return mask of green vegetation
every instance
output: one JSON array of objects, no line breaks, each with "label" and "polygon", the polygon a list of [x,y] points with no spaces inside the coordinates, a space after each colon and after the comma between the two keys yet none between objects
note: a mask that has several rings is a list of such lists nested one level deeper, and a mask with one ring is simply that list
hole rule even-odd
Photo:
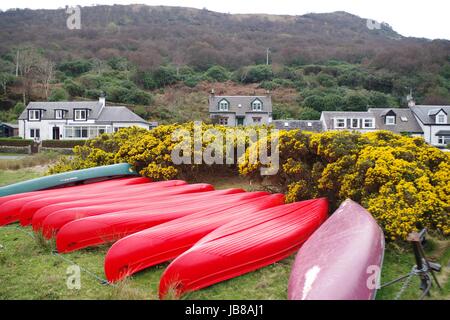
[{"label": "green vegetation", "polygon": [[[1,170],[18,170],[15,174],[27,176],[26,169],[23,173],[21,169],[34,167],[37,166],[45,166],[57,160],[60,155],[54,152],[42,152],[36,154],[24,156],[18,159],[11,160],[7,159],[0,159],[0,168],[0,172],[3,172]],[[10,172],[1,174],[5,174],[5,180],[13,173]],[[5,182],[1,178],[0,181]],[[1,156],[5,154],[0,153]]]},{"label": "green vegetation", "polygon": [[[159,280],[167,264],[158,265],[136,274],[115,286],[106,286],[83,270],[81,271],[81,290],[69,290],[66,285],[67,277],[67,268],[72,264],[52,254],[50,246],[37,239],[33,239],[26,232],[31,233],[30,228],[24,228],[13,226],[0,228],[0,295],[0,299],[156,299]],[[294,255],[284,260],[253,272],[189,294],[184,298],[189,299],[287,299],[287,284]],[[388,245],[386,252],[382,274],[383,283],[409,272],[414,262],[412,251],[408,247]],[[108,246],[95,247],[63,255],[63,257],[103,278],[103,262]],[[445,266],[450,262],[450,242],[434,237],[425,248],[429,257]],[[249,189],[246,179],[233,177],[209,177],[198,178],[202,181],[212,183],[218,188],[242,187]],[[442,293],[433,287],[431,299],[449,299],[450,278],[447,267],[438,277],[445,289]],[[378,291],[377,299],[394,299],[402,284],[398,284]],[[418,282],[415,278],[400,299],[415,299],[419,297]],[[257,186],[253,185],[250,189],[254,191]]]}]

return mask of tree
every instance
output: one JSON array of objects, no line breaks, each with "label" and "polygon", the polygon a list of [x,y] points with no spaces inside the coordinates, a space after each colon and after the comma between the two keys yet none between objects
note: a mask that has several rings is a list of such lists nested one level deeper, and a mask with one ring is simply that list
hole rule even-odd
[{"label": "tree", "polygon": [[6,95],[7,93],[7,86],[12,83],[14,82],[15,78],[14,76],[10,74],[5,72],[1,72],[0,75],[0,85],[3,89],[4,94]]},{"label": "tree", "polygon": [[58,66],[58,70],[62,71],[63,72],[67,75],[73,77],[79,76],[83,73],[87,72],[92,69],[93,65],[91,61],[87,60],[79,59],[81,60],[75,60],[67,61],[62,63]]},{"label": "tree", "polygon": [[176,83],[178,79],[177,74],[177,72],[175,68],[171,66],[160,66],[153,74],[153,78],[158,88],[159,87],[163,87]]},{"label": "tree", "polygon": [[66,90],[65,90],[62,88],[53,88],[50,95],[48,98],[49,101],[65,101],[69,99],[69,95]]},{"label": "tree", "polygon": [[298,119],[301,120],[319,120],[321,115],[321,113],[320,112],[308,107],[303,107],[302,109],[301,107],[298,113]]},{"label": "tree", "polygon": [[216,65],[208,69],[205,73],[205,74],[207,77],[219,82],[224,82],[228,80],[229,80],[229,74],[227,70],[224,67]]},{"label": "tree", "polygon": [[64,89],[73,97],[80,96],[80,97],[84,95],[85,91],[85,88],[80,84],[72,80],[68,79],[64,81]]},{"label": "tree", "polygon": [[252,66],[241,68],[238,72],[238,77],[241,82],[246,83],[256,83],[261,82],[265,80],[272,80],[273,76],[273,74],[272,67],[268,65],[254,65],[256,66]]},{"label": "tree", "polygon": [[369,104],[369,99],[365,96],[359,93],[349,93],[345,98],[342,108],[343,111],[366,111]]}]

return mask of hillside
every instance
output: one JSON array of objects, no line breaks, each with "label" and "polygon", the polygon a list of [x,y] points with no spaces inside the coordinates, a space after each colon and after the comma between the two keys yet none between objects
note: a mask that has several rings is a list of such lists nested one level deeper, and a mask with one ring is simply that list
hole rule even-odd
[{"label": "hillside", "polygon": [[[0,84],[3,88],[0,98],[0,109],[10,110],[18,101],[36,99],[93,99],[102,91],[106,92],[110,101],[137,107],[143,116],[167,121],[186,120],[191,109],[205,116],[202,110],[208,91],[214,87],[221,88],[228,81],[223,90],[228,95],[234,90],[251,95],[254,90],[271,90],[282,116],[301,117],[299,108],[311,108],[317,111],[342,108],[359,110],[368,106],[381,106],[386,103],[404,106],[404,98],[411,88],[419,102],[434,103],[450,103],[450,41],[421,39],[404,37],[385,24],[379,29],[368,29],[366,19],[343,12],[297,16],[257,15],[234,15],[190,8],[136,5],[86,6],[81,9],[81,30],[69,30],[66,26],[67,15],[64,9],[54,10],[11,10],[0,13]],[[17,51],[22,52],[21,59],[29,58],[37,67],[28,69],[20,68],[18,78],[14,77]],[[266,64],[266,48],[270,48],[270,69],[255,66]],[[185,91],[194,96],[173,100],[174,95],[182,96]],[[47,73],[49,65],[55,67]],[[356,101],[355,108],[349,105]]]}]

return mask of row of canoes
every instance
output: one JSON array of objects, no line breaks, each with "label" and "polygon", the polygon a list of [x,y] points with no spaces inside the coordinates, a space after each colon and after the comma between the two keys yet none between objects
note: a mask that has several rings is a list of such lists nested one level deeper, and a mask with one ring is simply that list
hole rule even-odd
[{"label": "row of canoes", "polygon": [[[316,199],[284,205],[284,195],[264,192],[246,192],[241,189],[214,190],[210,184],[189,184],[180,180],[153,182],[143,177],[117,177],[113,179],[62,187],[56,183],[52,184],[53,189],[16,193],[3,190],[7,195],[0,197],[0,225],[18,222],[24,226],[31,225],[36,232],[42,232],[46,238],[55,237],[58,252],[65,253],[105,243],[114,243],[107,253],[104,266],[107,279],[114,282],[157,264],[173,260],[162,275],[159,289],[160,297],[164,298],[169,292],[181,295],[252,271],[288,257],[300,249],[293,267],[288,293],[290,299],[369,299],[374,297],[376,286],[369,285],[368,279],[373,275],[368,272],[370,266],[381,266],[384,239],[380,229],[368,212],[354,202],[346,201],[328,221],[328,204],[326,199]],[[125,176],[125,171],[133,172],[122,165],[117,172],[117,176]],[[107,176],[114,176],[111,170],[106,170]],[[35,187],[40,184],[35,182],[26,185]],[[94,178],[103,176],[97,171]],[[46,181],[45,188],[53,183]],[[76,171],[72,175],[81,176]],[[70,174],[64,178],[70,180]]]}]

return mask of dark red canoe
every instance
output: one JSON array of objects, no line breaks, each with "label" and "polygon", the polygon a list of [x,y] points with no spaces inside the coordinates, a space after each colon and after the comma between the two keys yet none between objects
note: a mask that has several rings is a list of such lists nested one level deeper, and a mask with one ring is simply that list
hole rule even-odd
[{"label": "dark red canoe", "polygon": [[347,200],[339,208],[305,243],[299,251],[293,266],[288,288],[288,298],[292,300],[363,300],[374,299],[382,265],[384,249],[384,236],[381,229],[368,211],[353,201]]},{"label": "dark red canoe", "polygon": [[164,298],[169,290],[178,296],[186,292],[196,290],[255,270],[283,259],[294,253],[309,236],[326,220],[328,212],[328,203],[326,199],[316,199],[273,207],[259,212],[255,215],[245,215],[215,230],[196,243],[193,247],[176,258],[167,268],[161,277],[159,290],[160,298]]}]

